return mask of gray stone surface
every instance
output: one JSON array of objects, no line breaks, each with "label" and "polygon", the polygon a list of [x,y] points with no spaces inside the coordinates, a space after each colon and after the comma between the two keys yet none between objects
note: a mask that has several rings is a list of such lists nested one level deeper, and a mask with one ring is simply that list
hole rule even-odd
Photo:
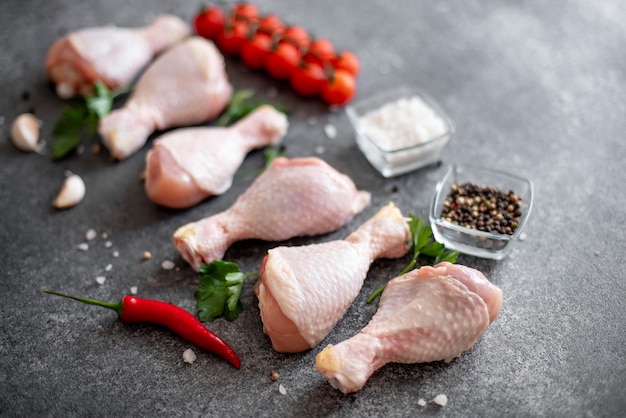
[{"label": "gray stone surface", "polygon": [[[358,99],[404,83],[420,85],[436,97],[455,119],[459,131],[444,153],[444,162],[470,162],[530,177],[536,185],[536,204],[525,237],[506,260],[494,262],[461,255],[459,262],[480,269],[505,292],[503,312],[472,349],[450,364],[388,365],[374,375],[360,393],[346,396],[331,388],[312,365],[322,346],[354,335],[372,317],[376,306],[363,303],[368,294],[404,266],[406,260],[378,261],[373,265],[360,297],[320,347],[297,355],[275,354],[263,331],[251,282],[243,290],[244,313],[236,322],[217,321],[207,325],[232,344],[242,359],[241,371],[212,355],[196,349],[199,358],[192,366],[182,362],[182,353],[190,345],[162,328],[117,323],[115,313],[42,294],[44,288],[115,301],[136,285],[140,296],[170,301],[194,312],[193,292],[199,277],[179,258],[170,238],[177,226],[226,209],[253,179],[241,175],[229,192],[185,211],[170,211],[155,206],[145,197],[139,177],[146,149],[124,162],[112,163],[106,155],[86,153],[54,164],[45,156],[19,152],[8,140],[10,123],[17,114],[32,109],[43,122],[43,137],[50,140],[52,127],[64,103],[55,97],[42,74],[45,54],[52,41],[71,30],[96,25],[138,26],[160,12],[173,12],[188,20],[198,4],[179,0],[85,2],[57,0],[47,2],[4,0],[0,17],[0,83],[1,89],[0,194],[0,416],[561,416],[614,417],[626,411],[626,282],[624,278],[625,169],[626,95],[626,5],[610,0],[555,2],[531,1],[322,1],[258,2],[262,10],[275,13],[359,54],[362,62]],[[252,87],[266,100],[274,87],[279,92],[275,100],[292,107],[285,151],[290,156],[310,156],[323,146],[321,157],[373,193],[373,204],[341,231],[321,237],[290,240],[288,245],[342,238],[391,199],[405,212],[424,213],[444,167],[430,167],[391,180],[380,177],[357,150],[344,110],[332,113],[317,100],[303,100],[262,74],[247,72],[238,61],[228,60],[228,73],[237,88]],[[67,168],[83,176],[88,190],[84,202],[69,211],[55,211],[50,204]],[[226,255],[245,271],[254,271],[271,243],[254,241],[236,244]],[[420,398],[429,401],[442,392],[450,399],[444,408],[417,406]],[[248,156],[240,173],[249,173],[263,164],[262,152]],[[99,232],[87,253],[76,250],[90,227]],[[339,133],[332,141],[324,135],[323,126],[330,119]],[[161,270],[162,260],[174,260],[176,270]],[[271,383],[269,373],[280,372],[280,382]],[[151,261],[141,262],[144,250],[153,253]],[[99,274],[108,278],[102,287],[94,282]],[[278,383],[286,388],[286,396],[278,393]]]}]

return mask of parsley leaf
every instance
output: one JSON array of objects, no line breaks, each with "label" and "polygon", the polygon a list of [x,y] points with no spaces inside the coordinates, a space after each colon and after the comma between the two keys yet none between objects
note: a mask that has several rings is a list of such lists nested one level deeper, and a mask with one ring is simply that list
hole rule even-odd
[{"label": "parsley leaf", "polygon": [[237,264],[225,261],[214,261],[210,264],[203,264],[200,268],[201,275],[200,282],[195,293],[198,316],[201,321],[212,321],[217,318],[222,316],[229,321],[235,320],[243,310],[243,305],[239,299],[245,279],[258,273],[254,272],[245,274],[241,272]]},{"label": "parsley leaf", "polygon": [[[257,108],[265,104],[266,103],[250,100],[255,93],[253,89],[243,89],[237,91],[234,93],[228,106],[224,112],[216,122],[216,126],[225,126],[246,116]],[[287,114],[290,112],[288,108],[282,105],[272,104],[275,109],[283,113]]]},{"label": "parsley leaf", "polygon": [[[408,223],[411,234],[413,252],[411,260],[408,264],[398,275],[399,276],[408,272],[414,267],[420,254],[434,258],[433,266],[443,261],[455,263],[459,253],[456,251],[446,249],[444,245],[436,241],[433,236],[431,226],[426,226],[423,219],[423,215],[417,218],[412,214],[409,214],[409,219]],[[366,302],[370,303],[384,291],[386,283],[374,291],[368,298]]]},{"label": "parsley leaf", "polygon": [[270,146],[266,148],[265,147],[264,153],[265,161],[264,166],[262,171],[266,171],[275,159],[279,157],[284,156],[283,149],[282,147],[278,146]]},{"label": "parsley leaf", "polygon": [[61,113],[61,117],[55,125],[52,132],[55,140],[52,144],[52,152],[51,159],[58,160],[66,156],[80,145],[84,131],[86,130],[88,135],[92,136],[96,133],[99,120],[110,112],[112,108],[114,99],[128,92],[130,88],[121,90],[111,91],[101,82],[97,81],[94,86],[94,94],[81,96],[80,102],[73,106],[64,108]]}]

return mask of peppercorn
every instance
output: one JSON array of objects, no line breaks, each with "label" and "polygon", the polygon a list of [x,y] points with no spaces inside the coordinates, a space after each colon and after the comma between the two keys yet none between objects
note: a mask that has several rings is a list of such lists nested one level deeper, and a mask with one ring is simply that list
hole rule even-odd
[{"label": "peppercorn", "polygon": [[512,235],[519,224],[521,213],[521,196],[516,195],[511,189],[504,193],[497,188],[469,182],[462,184],[456,183],[450,186],[450,192],[444,202],[441,217],[445,220],[469,228],[487,232]]}]

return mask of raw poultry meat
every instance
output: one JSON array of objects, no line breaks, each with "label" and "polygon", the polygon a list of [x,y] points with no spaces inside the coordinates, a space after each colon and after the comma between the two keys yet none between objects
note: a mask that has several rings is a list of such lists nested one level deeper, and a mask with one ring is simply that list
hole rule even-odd
[{"label": "raw poultry meat", "polygon": [[189,25],[174,15],[161,15],[146,27],[134,29],[129,28],[107,27],[87,28],[71,33],[55,42],[48,51],[45,65],[47,76],[55,83],[57,94],[62,98],[69,98],[79,94],[87,94],[92,92],[94,83],[99,80],[111,89],[128,86],[143,67],[151,61],[154,55],[187,37],[190,33]]},{"label": "raw poultry meat", "polygon": [[300,352],[314,347],[324,339],[342,317],[359,293],[371,264],[376,258],[397,258],[406,254],[410,245],[411,235],[407,222],[395,205],[391,202],[345,239],[304,246],[278,247],[270,250],[264,260],[259,274],[260,278],[255,287],[265,332],[269,336],[276,352]]},{"label": "raw poultry meat", "polygon": [[316,157],[288,159],[280,156],[274,160],[268,169],[257,178],[229,209],[199,221],[187,224],[179,228],[174,234],[174,243],[184,258],[197,271],[202,264],[221,259],[230,245],[237,241],[247,239],[259,239],[269,241],[282,241],[296,236],[315,235],[331,232],[343,226],[368,205],[371,197],[368,192],[357,190],[352,180],[347,176],[337,171],[325,162]]},{"label": "raw poultry meat", "polygon": [[140,77],[131,96],[122,108],[114,111],[100,120],[98,129],[105,144],[114,158],[121,159],[126,158],[144,145],[148,137],[154,130],[201,123],[216,117],[227,105],[232,95],[233,87],[229,82],[224,67],[224,59],[212,42],[200,37],[191,37],[171,48],[157,58]]},{"label": "raw poultry meat", "polygon": [[381,298],[378,310],[367,326],[357,335],[336,345],[329,345],[317,355],[315,366],[326,377],[332,386],[346,393],[358,391],[375,371],[389,362],[412,363],[439,361],[449,362],[471,347],[499,313],[502,302],[502,291],[490,283],[478,270],[445,262],[432,267],[423,267],[391,280],[387,285]]},{"label": "raw poultry meat", "polygon": [[149,198],[155,203],[172,208],[185,208],[196,204],[209,196],[221,194],[230,188],[235,173],[248,153],[253,149],[279,143],[287,130],[288,124],[286,116],[272,107],[265,104],[229,128],[213,127],[201,127],[183,128],[172,131],[155,140],[153,147],[148,153],[146,159],[146,180],[145,187]]}]

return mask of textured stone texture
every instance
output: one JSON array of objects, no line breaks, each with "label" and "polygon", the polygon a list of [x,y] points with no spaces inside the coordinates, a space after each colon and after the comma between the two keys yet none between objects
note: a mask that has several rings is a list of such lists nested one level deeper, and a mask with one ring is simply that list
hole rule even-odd
[{"label": "textured stone texture", "polygon": [[[459,131],[444,152],[444,162],[471,162],[528,176],[536,185],[536,203],[525,238],[504,261],[493,262],[462,255],[458,261],[481,270],[504,291],[503,311],[471,350],[450,364],[390,365],[376,373],[361,392],[346,396],[331,388],[313,368],[314,357],[324,346],[296,355],[276,354],[263,333],[251,281],[241,295],[246,310],[236,322],[217,321],[208,326],[232,344],[243,360],[239,371],[212,355],[195,349],[199,359],[192,365],[184,363],[181,355],[190,345],[161,328],[116,323],[115,313],[42,294],[44,288],[115,301],[136,285],[140,296],[170,301],[194,312],[193,294],[198,277],[178,256],[170,238],[177,226],[227,208],[254,178],[246,175],[263,165],[262,151],[249,155],[231,191],[186,211],[173,211],[155,207],[146,197],[139,180],[146,148],[126,161],[113,164],[105,154],[86,153],[54,164],[45,156],[21,153],[7,139],[11,121],[21,112],[32,109],[43,122],[42,136],[50,141],[52,127],[64,103],[55,97],[42,74],[45,54],[52,41],[70,30],[97,25],[139,26],[163,11],[190,18],[198,4],[181,0],[84,2],[61,0],[47,2],[3,0],[0,18],[0,92],[0,243],[0,416],[462,416],[618,416],[626,409],[626,285],[624,279],[625,170],[626,83],[626,5],[608,0],[549,3],[540,1],[392,2],[374,1],[259,1],[260,6],[331,40],[340,48],[354,49],[362,60],[358,99],[404,83],[420,85],[436,97],[455,119]],[[227,69],[236,88],[255,87],[259,98],[278,101],[292,107],[285,152],[290,156],[319,155],[373,194],[373,204],[345,228],[327,236],[289,241],[293,245],[344,237],[391,199],[405,212],[424,213],[444,167],[430,167],[393,179],[380,178],[357,149],[343,109],[331,114],[319,101],[298,99],[285,84],[276,84],[264,75],[247,71],[232,58]],[[368,294],[404,266],[404,259],[375,262],[360,296],[323,345],[351,336],[367,323],[377,307],[363,303]],[[67,169],[82,175],[88,190],[84,201],[74,209],[55,212],[50,204]],[[226,255],[245,271],[254,271],[271,243],[254,241],[237,244]],[[76,250],[90,227],[99,232],[86,253]],[[337,138],[328,140],[322,127],[329,121],[337,127]],[[441,393],[448,395],[448,404],[439,410],[430,401]],[[174,260],[177,269],[162,270],[163,260]],[[274,384],[268,376],[273,369],[281,374]],[[108,278],[101,287],[94,280],[100,274]],[[152,260],[142,261],[143,251],[151,251]]]}]

